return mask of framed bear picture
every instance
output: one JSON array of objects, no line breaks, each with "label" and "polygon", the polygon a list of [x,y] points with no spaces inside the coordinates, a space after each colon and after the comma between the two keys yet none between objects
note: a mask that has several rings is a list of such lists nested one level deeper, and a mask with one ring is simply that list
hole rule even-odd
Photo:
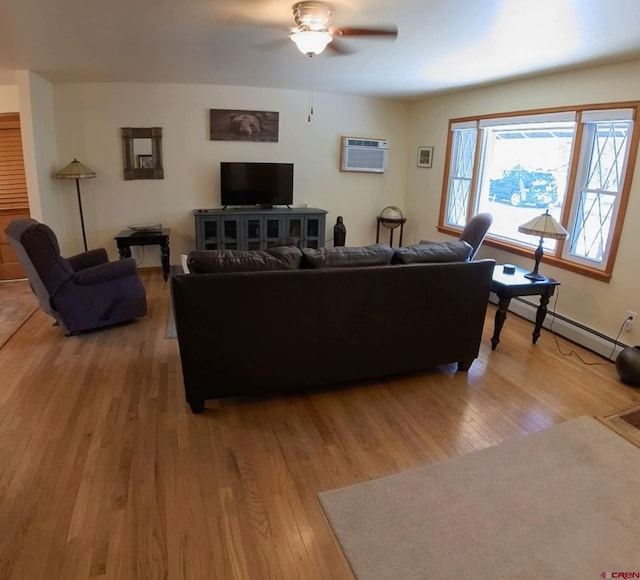
[{"label": "framed bear picture", "polygon": [[239,110],[210,109],[210,140],[269,142],[278,142],[279,134],[279,112]]}]

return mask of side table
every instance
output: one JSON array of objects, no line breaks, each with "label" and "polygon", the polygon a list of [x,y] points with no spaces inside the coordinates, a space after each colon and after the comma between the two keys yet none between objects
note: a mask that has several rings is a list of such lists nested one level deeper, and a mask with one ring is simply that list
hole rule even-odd
[{"label": "side table", "polygon": [[500,340],[500,333],[507,316],[508,305],[513,297],[522,296],[540,295],[540,304],[537,310],[535,325],[532,335],[533,345],[537,342],[547,311],[547,306],[551,297],[554,293],[555,287],[560,285],[559,281],[549,278],[537,281],[531,280],[525,277],[527,270],[516,267],[514,274],[508,274],[503,271],[502,265],[495,265],[491,289],[498,297],[498,307],[495,317],[494,333],[491,339],[492,350],[495,350]]},{"label": "side table", "polygon": [[115,238],[119,252],[120,259],[125,259],[131,257],[131,246],[160,245],[161,259],[164,280],[167,281],[170,273],[170,256],[169,239],[170,229],[139,231],[129,230],[122,230]]}]

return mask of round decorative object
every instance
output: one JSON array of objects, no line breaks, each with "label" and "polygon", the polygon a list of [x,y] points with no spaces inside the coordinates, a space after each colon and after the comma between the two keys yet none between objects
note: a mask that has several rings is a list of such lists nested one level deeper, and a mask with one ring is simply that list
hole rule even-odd
[{"label": "round decorative object", "polygon": [[616,359],[615,363],[616,369],[622,382],[628,385],[640,387],[640,345],[623,349]]},{"label": "round decorative object", "polygon": [[[382,223],[383,227],[390,229],[394,229],[398,227],[401,223],[401,221],[404,217],[399,207],[393,206],[386,206],[381,212],[379,217],[382,218]],[[390,220],[388,221],[383,221],[383,220]]]}]

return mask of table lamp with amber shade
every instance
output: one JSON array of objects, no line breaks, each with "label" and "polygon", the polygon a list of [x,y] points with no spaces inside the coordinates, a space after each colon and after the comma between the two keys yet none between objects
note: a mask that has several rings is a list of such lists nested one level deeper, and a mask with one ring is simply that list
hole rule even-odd
[{"label": "table lamp with amber shade", "polygon": [[544,238],[550,238],[558,240],[564,240],[568,235],[568,231],[550,215],[548,209],[543,214],[536,217],[518,227],[518,231],[522,233],[538,236],[540,237],[539,244],[535,252],[535,265],[533,270],[525,275],[526,278],[536,281],[544,280],[545,276],[539,274],[539,265],[543,255],[543,242]]}]

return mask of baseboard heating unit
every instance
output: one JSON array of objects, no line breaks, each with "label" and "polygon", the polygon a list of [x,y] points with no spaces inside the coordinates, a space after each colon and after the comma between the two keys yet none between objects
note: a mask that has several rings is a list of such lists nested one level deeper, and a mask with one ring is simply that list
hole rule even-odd
[{"label": "baseboard heating unit", "polygon": [[[544,329],[551,331],[560,336],[608,359],[615,360],[620,351],[629,346],[577,322],[556,313],[549,307],[543,326]],[[509,312],[535,323],[536,314],[539,303],[529,301],[516,296],[509,305]],[[491,293],[490,298],[490,303],[497,304],[497,297]]]}]

